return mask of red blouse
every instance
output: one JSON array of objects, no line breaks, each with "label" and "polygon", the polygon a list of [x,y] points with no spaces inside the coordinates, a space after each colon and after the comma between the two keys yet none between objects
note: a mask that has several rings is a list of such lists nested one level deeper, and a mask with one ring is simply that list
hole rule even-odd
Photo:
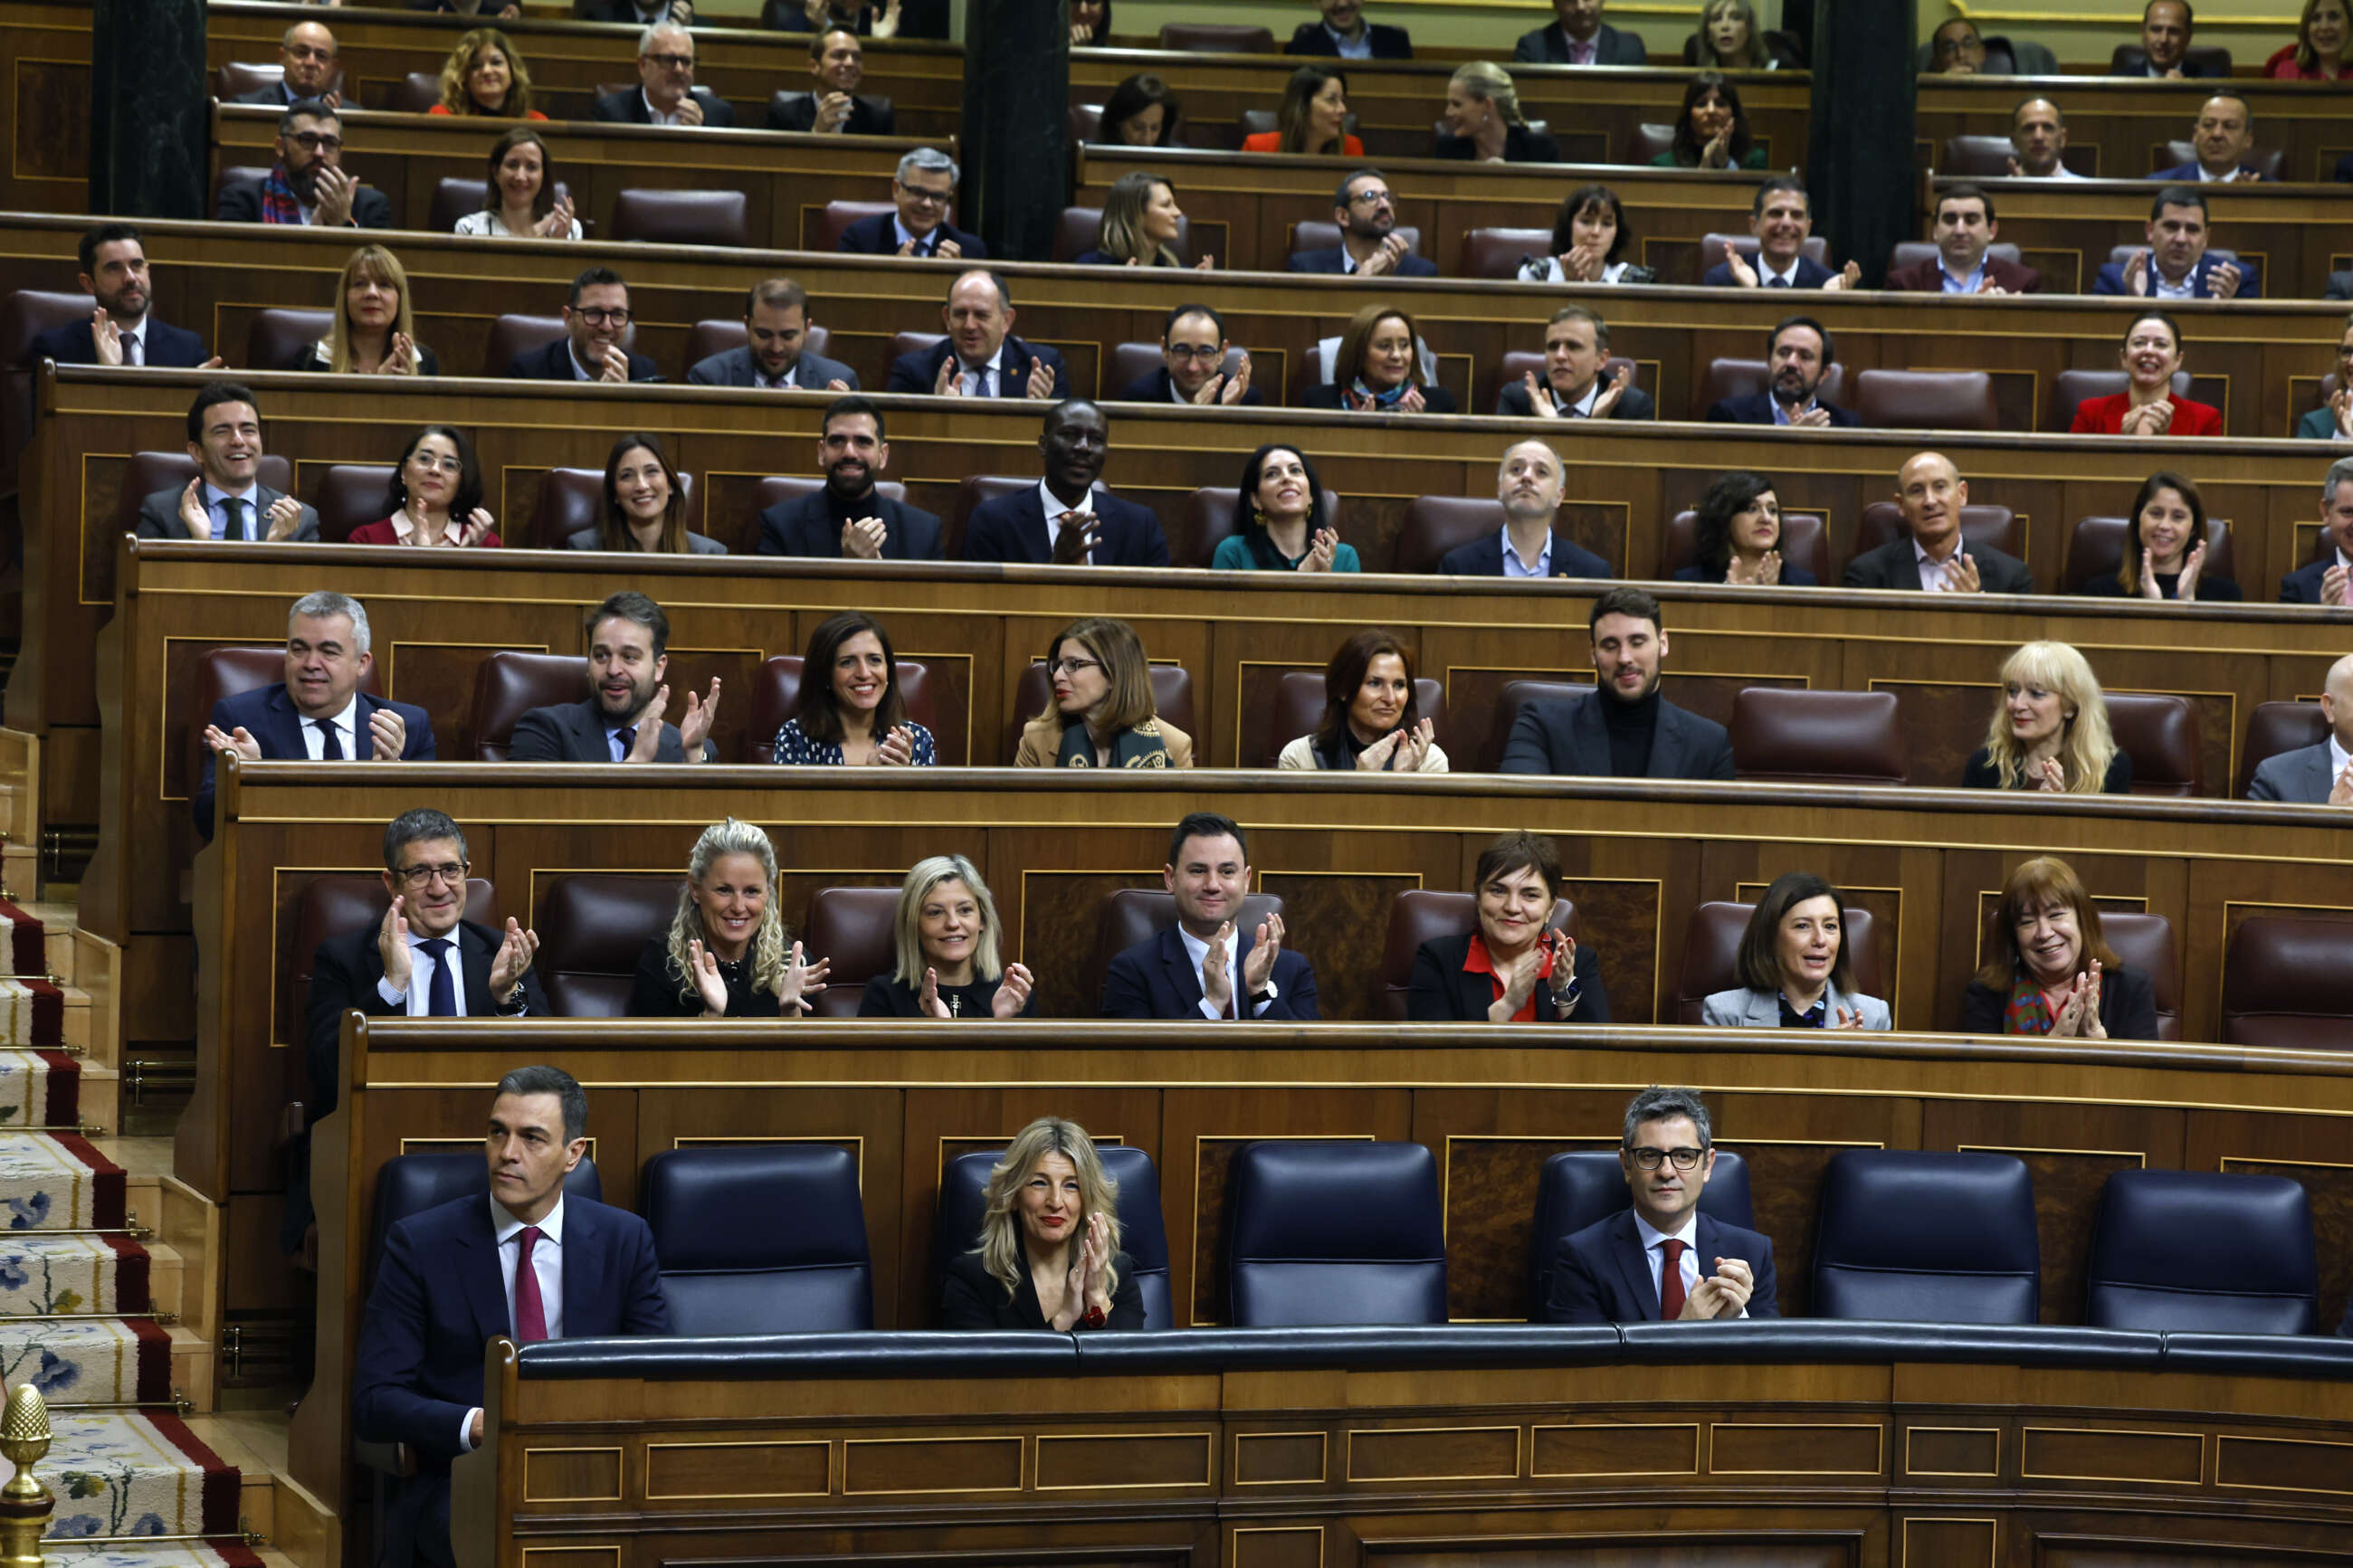
[{"label": "red blouse", "polygon": [[[2121,393],[2107,397],[2086,399],[2078,405],[2070,431],[2075,434],[2121,434],[2123,418],[2130,405],[2130,393]],[[2222,417],[2213,406],[2168,394],[2173,414],[2168,436],[2221,436]]]},{"label": "red blouse", "polygon": [[[1493,961],[1481,935],[1475,931],[1471,937],[1463,971],[1467,973],[1485,973],[1490,976],[1493,994],[1491,1003],[1502,999],[1505,993],[1505,984],[1496,973]],[[1541,984],[1531,990],[1528,997],[1510,1021],[1516,1023],[1535,1022],[1536,997],[1546,988]],[[1539,981],[1548,980],[1554,962],[1554,951],[1548,944],[1543,951],[1537,972]]]},{"label": "red blouse", "polygon": [[[1241,151],[1249,153],[1282,152],[1280,131],[1250,134],[1245,137]],[[1344,137],[1344,149],[1340,155],[1359,158],[1365,156],[1360,137],[1351,134]]]}]

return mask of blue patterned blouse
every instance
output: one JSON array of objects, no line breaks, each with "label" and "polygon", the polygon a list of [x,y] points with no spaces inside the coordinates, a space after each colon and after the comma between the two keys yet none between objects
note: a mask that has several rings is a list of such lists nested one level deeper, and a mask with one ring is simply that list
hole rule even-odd
[{"label": "blue patterned blouse", "polygon": [[[773,761],[779,765],[843,765],[843,749],[837,743],[819,743],[807,737],[797,718],[786,721],[776,734]],[[907,726],[913,734],[913,766],[933,766],[936,762],[935,743],[930,731],[921,724],[907,720]]]}]

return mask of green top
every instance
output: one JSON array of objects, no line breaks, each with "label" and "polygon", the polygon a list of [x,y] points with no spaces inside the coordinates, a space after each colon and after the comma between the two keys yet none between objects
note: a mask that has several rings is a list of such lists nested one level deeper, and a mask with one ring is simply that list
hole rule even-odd
[{"label": "green top", "polygon": [[[1746,158],[1741,161],[1739,166],[1745,170],[1762,170],[1767,167],[1767,153],[1762,145],[1752,145]],[[1667,167],[1678,166],[1674,153],[1671,150],[1655,156],[1651,162],[1653,166]]]},{"label": "green top", "polygon": [[[1219,570],[1257,570],[1258,563],[1246,539],[1240,535],[1232,535],[1220,542],[1213,556],[1212,568]],[[1331,571],[1358,574],[1362,570],[1358,554],[1352,545],[1342,542],[1335,548]]]}]

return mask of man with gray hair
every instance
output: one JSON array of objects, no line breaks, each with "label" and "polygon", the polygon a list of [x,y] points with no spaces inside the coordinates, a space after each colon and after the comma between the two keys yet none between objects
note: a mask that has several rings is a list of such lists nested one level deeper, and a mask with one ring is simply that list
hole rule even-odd
[{"label": "man with gray hair", "polygon": [[2348,574],[2353,574],[2353,458],[2339,458],[2327,469],[2321,494],[2324,552],[2319,559],[2307,563],[2283,577],[2278,596],[2280,602],[2339,606],[2353,605],[2353,593],[2348,593]]},{"label": "man with gray hair", "polygon": [[979,260],[987,258],[987,246],[976,236],[954,226],[947,219],[961,176],[956,162],[934,148],[922,147],[911,151],[902,157],[892,181],[893,215],[878,214],[848,226],[837,243],[838,251],[856,254]]},{"label": "man with gray hair", "polygon": [[941,315],[947,334],[930,349],[909,352],[893,361],[885,384],[885,392],[960,396],[1061,399],[1069,395],[1069,372],[1058,350],[1045,343],[1031,343],[1011,334],[1017,316],[1002,277],[984,268],[959,274],[952,285]]},{"label": "man with gray hair", "polygon": [[204,733],[205,752],[193,808],[198,831],[208,839],[213,830],[216,752],[232,752],[247,762],[282,760],[322,762],[436,760],[437,751],[432,721],[422,707],[384,700],[362,689],[373,668],[368,619],[361,603],[338,592],[318,591],[298,599],[290,608],[282,682],[238,692],[216,701]]},{"label": "man with gray hair", "polygon": [[668,126],[731,128],[735,124],[733,107],[708,89],[693,85],[697,49],[691,31],[679,22],[665,19],[647,27],[640,36],[636,64],[641,86],[599,97],[593,107],[593,119],[601,122]]},{"label": "man with gray hair", "polygon": [[1635,1097],[1625,1111],[1619,1161],[1629,1189],[1630,1207],[1555,1241],[1546,1318],[1555,1322],[1613,1323],[1778,1317],[1771,1239],[1699,1211],[1703,1193],[1715,1163],[1708,1110],[1695,1089],[1653,1086]]},{"label": "man with gray hair", "polygon": [[1479,537],[1447,552],[1437,566],[1440,574],[1517,578],[1569,577],[1608,580],[1615,575],[1609,563],[1556,530],[1556,515],[1563,496],[1565,470],[1558,454],[1544,441],[1530,439],[1509,447],[1498,466],[1497,493],[1506,521],[1496,535]]}]

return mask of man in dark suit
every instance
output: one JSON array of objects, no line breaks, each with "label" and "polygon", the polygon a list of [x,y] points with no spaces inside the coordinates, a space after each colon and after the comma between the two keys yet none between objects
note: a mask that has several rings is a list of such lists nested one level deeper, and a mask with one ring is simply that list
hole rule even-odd
[{"label": "man in dark suit", "polygon": [[670,622],[660,605],[646,595],[628,590],[615,594],[591,613],[586,672],[592,692],[585,701],[531,709],[517,719],[509,746],[509,761],[630,763],[702,763],[716,759],[708,738],[721,693],[721,679],[713,677],[705,700],[689,689],[680,724],[663,721],[671,696],[665,682]]},{"label": "man in dark suit", "polygon": [[2261,182],[2267,176],[2246,160],[2253,146],[2252,109],[2245,98],[2234,91],[2221,91],[2206,100],[2193,126],[2192,144],[2197,155],[2190,161],[2158,172],[2148,177],[2166,184],[2220,184]]},{"label": "man in dark suit", "polygon": [[858,96],[857,89],[862,81],[862,47],[855,31],[829,26],[810,38],[810,73],[818,84],[810,92],[780,94],[770,102],[767,127],[776,131],[859,135],[890,135],[895,132],[895,111],[890,99]]},{"label": "man in dark suit", "polygon": [[837,249],[842,253],[986,260],[988,249],[977,237],[955,227],[948,219],[961,174],[955,161],[934,148],[913,148],[901,158],[892,180],[893,214],[877,214],[850,224],[838,239]]},{"label": "man in dark suit", "polygon": [[1609,327],[1601,316],[1584,305],[1566,305],[1556,310],[1546,332],[1546,373],[1541,381],[1532,372],[1520,382],[1507,383],[1499,390],[1495,412],[1499,416],[1523,417],[1542,416],[1567,419],[1651,419],[1655,414],[1653,399],[1633,384],[1630,366],[1605,383],[1600,374],[1609,360]]},{"label": "man in dark suit", "polygon": [[617,271],[600,264],[586,268],[573,281],[563,314],[566,335],[539,347],[519,353],[511,359],[504,373],[508,378],[565,382],[638,383],[662,380],[656,363],[628,348],[635,334],[628,286]]},{"label": "man in dark suit", "polygon": [[1405,28],[1365,22],[1362,0],[1316,0],[1322,16],[1319,22],[1300,24],[1282,51],[1289,56],[1405,60],[1414,58],[1409,34]]},{"label": "man in dark suit", "polygon": [[2187,58],[2194,29],[2193,11],[2189,0],[2147,0],[2139,39],[2144,61],[2140,74],[2152,79],[2196,79],[2207,75],[2205,65]]},{"label": "man in dark suit", "polygon": [[1647,53],[1640,37],[1618,32],[1601,20],[1605,0],[1553,0],[1557,20],[1547,26],[1522,35],[1514,47],[1514,60],[1529,63],[1641,67],[1648,64]]},{"label": "man in dark suit", "polygon": [[1811,317],[1793,316],[1777,324],[1768,337],[1767,368],[1768,384],[1766,392],[1717,400],[1707,411],[1706,421],[1810,427],[1856,427],[1860,423],[1853,412],[1818,399],[1817,392],[1834,360],[1834,342],[1827,328]]},{"label": "man in dark suit", "polygon": [[90,318],[47,329],[32,338],[22,363],[29,367],[47,358],[64,365],[153,365],[174,368],[219,368],[221,361],[207,356],[201,337],[157,320],[152,312],[152,279],[140,230],[127,223],[107,222],[87,230],[79,242],[79,285],[96,301]]},{"label": "man in dark suit", "polygon": [[1283,920],[1271,913],[1252,932],[1241,926],[1241,910],[1251,879],[1245,831],[1231,819],[1211,813],[1192,813],[1176,825],[1163,879],[1177,908],[1177,924],[1114,956],[1106,975],[1101,1004],[1103,1016],[1135,1019],[1206,1019],[1314,1021],[1319,1017],[1314,973],[1306,959],[1285,948]]},{"label": "man in dark suit", "polygon": [[1777,1281],[1770,1238],[1699,1212],[1699,1201],[1715,1163],[1709,1113],[1696,1090],[1653,1087],[1638,1095],[1628,1108],[1620,1158],[1630,1193],[1630,1207],[1556,1241],[1553,1254],[1549,1321],[1568,1323],[1618,1323],[1778,1317]]},{"label": "man in dark suit", "polygon": [[199,464],[199,476],[185,487],[155,491],[142,498],[135,533],[142,539],[246,542],[316,542],[320,530],[313,508],[259,482],[257,472],[263,454],[261,426],[253,393],[231,383],[212,383],[201,389],[187,416],[189,456]]},{"label": "man in dark suit", "polygon": [[215,214],[218,221],[330,227],[391,228],[391,205],[384,191],[364,185],[341,167],[344,144],[338,112],[316,99],[306,99],[288,106],[280,117],[273,146],[277,160],[268,175],[223,186]]},{"label": "man in dark suit", "polygon": [[2320,559],[2304,564],[2282,577],[2279,602],[2342,606],[2353,605],[2353,458],[2340,458],[2332,463],[2324,479],[2322,524],[2327,552]]},{"label": "man in dark suit", "polygon": [[490,1111],[487,1140],[488,1190],[409,1215],[389,1227],[354,1354],[352,1414],[354,1434],[364,1440],[400,1444],[415,1456],[418,1473],[402,1483],[386,1521],[385,1563],[454,1564],[449,1529],[449,1465],[485,1441],[482,1368],[486,1342],[502,1334],[524,1344],[554,1339],[668,1335],[670,1323],[650,1231],[639,1216],[564,1191],[565,1179],[586,1152],[585,1092],[570,1075],[552,1067],[525,1067],[501,1079]]},{"label": "man in dark suit", "polygon": [[693,85],[696,54],[693,37],[684,25],[665,19],[648,27],[640,37],[636,65],[641,87],[599,97],[593,105],[592,118],[599,122],[667,126],[731,128],[734,125],[733,107],[707,89]]},{"label": "man in dark suit", "polygon": [[2041,280],[2038,271],[1987,253],[1999,230],[1991,198],[1979,185],[1964,183],[1945,187],[1938,195],[1930,237],[1937,247],[1938,255],[1889,272],[1884,285],[1889,290],[1957,294],[2009,295],[2039,292]]},{"label": "man in dark suit", "polygon": [[1049,409],[1039,443],[1045,471],[1039,486],[992,498],[975,509],[966,525],[965,559],[976,562],[1166,567],[1171,563],[1167,544],[1158,521],[1150,510],[1096,488],[1109,453],[1108,420],[1097,404],[1072,398]]},{"label": "man in dark suit", "polygon": [[827,558],[939,560],[944,556],[942,521],[929,512],[881,496],[876,480],[887,468],[889,451],[882,412],[861,396],[839,399],[827,409],[817,452],[827,479],[823,489],[766,508],[760,513],[760,554]]},{"label": "man in dark suit", "polygon": [[2314,805],[2353,805],[2353,655],[2338,658],[2327,673],[2319,709],[2330,726],[2329,733],[2316,744],[2269,757],[2258,765],[2246,795],[2251,800]]},{"label": "man in dark suit", "polygon": [[2208,298],[2220,300],[2261,298],[2260,281],[2254,263],[2242,259],[2224,260],[2208,253],[2211,227],[2207,198],[2195,184],[2175,184],[2161,189],[2153,199],[2146,236],[2149,248],[2134,252],[2125,263],[2110,261],[2100,266],[2091,292],[2095,295],[2163,299]]},{"label": "man in dark suit", "polygon": [[1229,351],[1222,315],[1212,307],[1197,301],[1175,305],[1165,320],[1162,344],[1164,362],[1159,369],[1131,383],[1118,393],[1116,401],[1229,406],[1263,405],[1263,395],[1250,384],[1251,367],[1248,353],[1243,350],[1230,376],[1223,369]]},{"label": "man in dark suit", "polygon": [[1803,183],[1791,175],[1775,175],[1761,183],[1752,197],[1751,232],[1759,244],[1754,263],[1727,241],[1723,259],[1709,268],[1701,280],[1704,286],[1756,289],[1849,289],[1860,286],[1860,264],[1851,259],[1841,271],[1834,272],[1803,253],[1811,230],[1810,196]]},{"label": "man in dark suit", "polygon": [[237,104],[282,108],[305,99],[316,99],[331,109],[341,108],[340,95],[328,90],[336,72],[339,47],[332,32],[322,23],[306,21],[289,26],[280,39],[281,79],[236,96],[228,101]]},{"label": "man in dark suit", "polygon": [[1950,460],[1933,451],[1913,456],[1899,471],[1895,499],[1905,527],[1905,535],[1850,561],[1841,580],[1847,587],[1955,593],[2034,593],[2036,587],[2026,563],[1994,548],[1966,544],[1961,532],[1961,517],[1968,500],[1968,487]]},{"label": "man in dark suit", "polygon": [[1413,252],[1406,237],[1398,233],[1395,197],[1385,176],[1378,170],[1364,169],[1349,174],[1335,193],[1333,217],[1342,238],[1338,247],[1294,252],[1287,259],[1290,272],[1374,277],[1435,277],[1435,264]]},{"label": "man in dark suit", "polygon": [[1609,579],[1615,574],[1608,561],[1577,544],[1566,532],[1556,531],[1556,521],[1565,485],[1565,469],[1557,454],[1545,442],[1534,439],[1519,442],[1507,450],[1499,465],[1497,488],[1506,523],[1496,534],[1482,537],[1447,552],[1436,568],[1440,574],[1492,577]]},{"label": "man in dark suit", "polygon": [[848,366],[805,350],[809,323],[807,292],[798,283],[787,278],[771,278],[753,286],[747,294],[744,318],[747,343],[699,361],[688,373],[691,384],[788,390],[853,392],[860,388],[856,373]]},{"label": "man in dark suit", "polygon": [[213,830],[216,752],[231,751],[246,761],[424,761],[438,756],[431,718],[423,708],[372,696],[361,689],[373,667],[369,624],[362,604],[339,593],[319,590],[299,598],[290,609],[283,681],[237,693],[216,701],[203,738],[205,745],[193,809],[199,834],[209,839]]},{"label": "man in dark suit", "polygon": [[1030,343],[1011,334],[1017,315],[1003,280],[990,270],[976,269],[960,274],[952,286],[941,315],[948,333],[931,348],[902,354],[891,366],[885,392],[954,396],[1061,398],[1069,395],[1068,371],[1059,352],[1048,345]]},{"label": "man in dark suit", "polygon": [[1589,648],[1599,688],[1593,696],[1560,701],[1534,701],[1523,707],[1514,721],[1498,771],[1502,773],[1684,780],[1729,780],[1735,775],[1728,734],[1723,726],[1666,702],[1659,690],[1668,645],[1657,601],[1641,589],[1619,586],[1599,596],[1589,614]]}]

